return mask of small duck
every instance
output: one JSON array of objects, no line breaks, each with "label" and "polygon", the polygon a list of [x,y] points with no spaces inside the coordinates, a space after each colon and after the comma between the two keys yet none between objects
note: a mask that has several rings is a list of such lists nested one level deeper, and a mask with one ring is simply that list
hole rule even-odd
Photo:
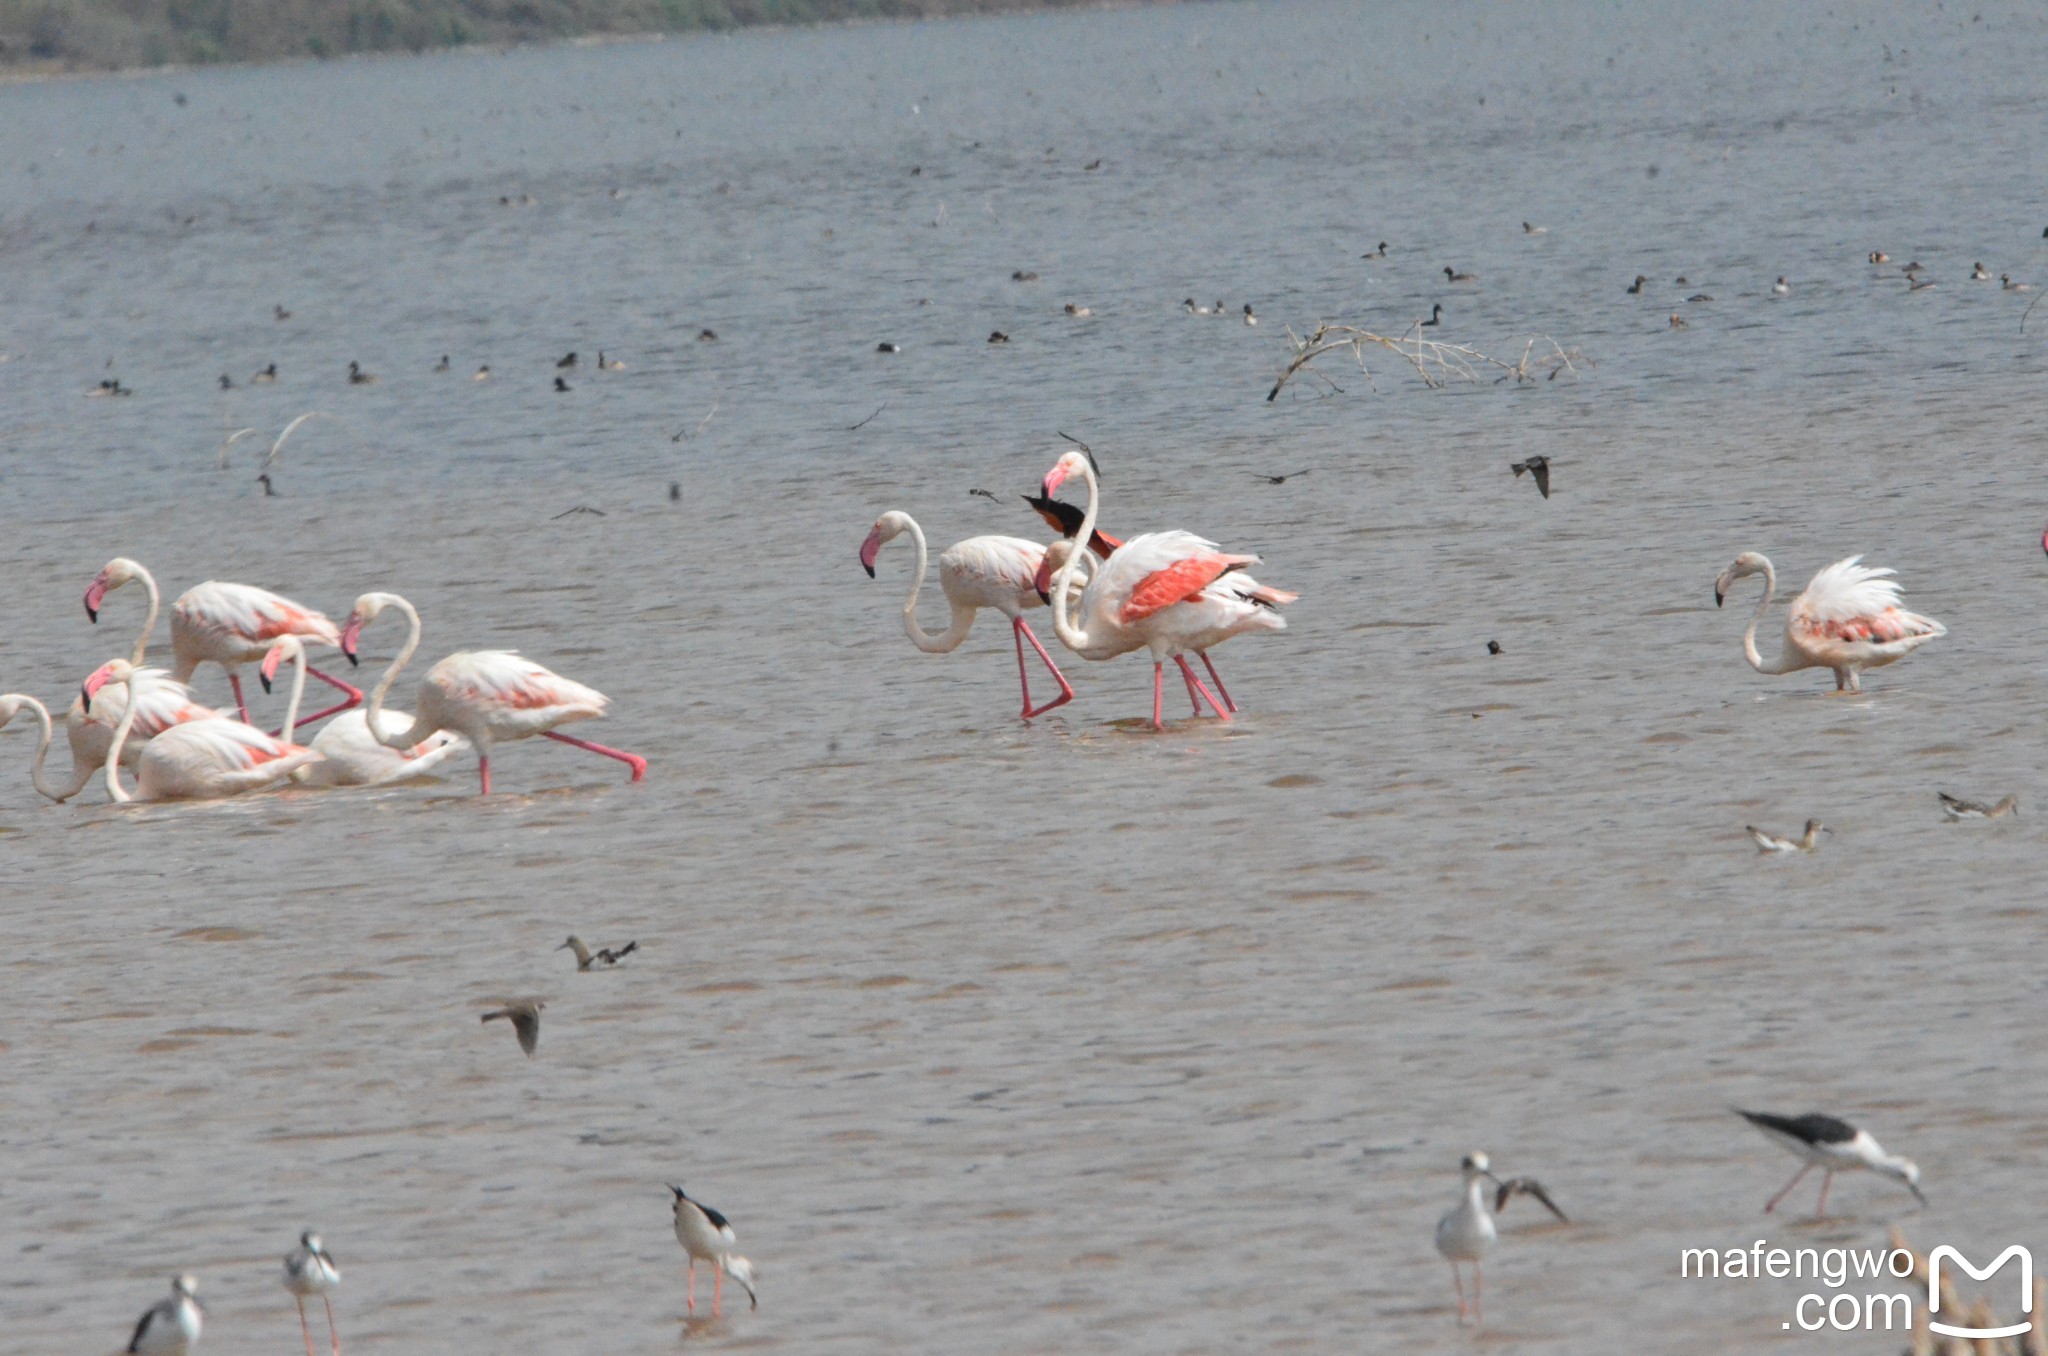
[{"label": "small duck", "polygon": [[1258,322],[1250,303],[1246,303],[1243,308],[1243,323],[1248,326],[1256,326]]},{"label": "small duck", "polygon": [[1788,295],[1792,289],[1786,278],[1781,275],[1775,281],[1771,289],[1774,294],[1781,295]]},{"label": "small duck", "polygon": [[1522,224],[1522,228],[1525,234],[1531,236],[1539,235],[1547,233],[1547,228],[1535,225],[1530,222],[1525,220]]},{"label": "small duck", "polygon": [[1447,266],[1442,270],[1449,282],[1456,283],[1478,281],[1478,275],[1470,272],[1459,271]]},{"label": "small duck", "polygon": [[987,341],[990,345],[1005,344],[1009,343],[1009,336],[1000,330],[990,331]]},{"label": "small duck", "polygon": [[1689,328],[1688,324],[1678,312],[1672,312],[1668,319],[1668,328],[1675,330]]},{"label": "small duck", "polygon": [[1690,286],[1688,278],[1684,275],[1678,275],[1674,280],[1674,285],[1681,287]]},{"label": "small duck", "polygon": [[1867,258],[1872,265],[1882,265],[1891,261],[1891,256],[1882,251],[1872,251]]},{"label": "small duck", "polygon": [[351,385],[364,385],[373,384],[378,380],[375,376],[361,369],[357,361],[351,360],[348,366],[348,380]]},{"label": "small duck", "polygon": [[1384,258],[1388,257],[1388,242],[1380,241],[1375,251],[1358,256],[1362,259]]},{"label": "small duck", "polygon": [[1080,318],[1090,317],[1093,313],[1090,308],[1070,302],[1065,304],[1064,311],[1069,317]]},{"label": "small duck", "polygon": [[1760,854],[1787,853],[1797,851],[1811,853],[1817,852],[1819,835],[1824,832],[1832,832],[1815,819],[1809,819],[1805,825],[1803,834],[1798,840],[1774,835],[1754,826],[1745,826],[1747,832],[1757,844]]},{"label": "small duck", "polygon": [[481,382],[486,381],[490,378],[491,370],[488,364],[481,365],[470,379],[474,382]]},{"label": "small duck", "polygon": [[1497,656],[1505,652],[1503,648],[1498,640],[1494,639],[1489,639],[1486,644],[1488,655]]},{"label": "small duck", "polygon": [[901,346],[893,342],[883,341],[876,346],[876,352],[886,354],[896,354],[901,352]]},{"label": "small duck", "polygon": [[1430,318],[1418,322],[1420,327],[1435,327],[1440,325],[1443,309],[1440,303],[1434,303]]},{"label": "small duck", "polygon": [[579,358],[575,351],[571,351],[556,362],[555,366],[559,369],[570,369],[576,367]]},{"label": "small duck", "polygon": [[235,385],[228,374],[224,373],[218,379],[218,383],[219,389],[225,391],[235,389]]},{"label": "small duck", "polygon": [[1686,300],[1689,304],[1708,303],[1715,299],[1709,294],[1701,292],[1688,296]]},{"label": "small duck", "polygon": [[264,497],[279,497],[268,473],[260,473],[254,480],[262,485]]},{"label": "small duck", "polygon": [[250,380],[250,384],[271,384],[277,380],[277,365],[272,361],[263,369],[253,374]]},{"label": "small duck", "polygon": [[1017,282],[1034,282],[1039,281],[1039,275],[1036,271],[1016,270],[1011,276],[1011,280]]},{"label": "small duck", "polygon": [[1936,280],[1916,278],[1908,278],[1909,291],[1915,291],[1931,289],[1937,286]]},{"label": "small duck", "polygon": [[440,359],[433,369],[434,372],[441,373],[445,373],[451,371],[451,361],[450,356],[444,354]]},{"label": "small duck", "polygon": [[1973,264],[1971,279],[1975,281],[1991,281],[1992,277],[1980,261]]},{"label": "small duck", "polygon": [[1627,294],[1634,295],[1641,294],[1649,280],[1646,275],[1638,275],[1634,279],[1632,283],[1626,290]]},{"label": "small duck", "polygon": [[570,393],[573,389],[568,384],[564,378],[558,375],[554,379],[554,384],[553,388],[556,393]]},{"label": "small duck", "polygon": [[2002,286],[2002,290],[2023,292],[2032,290],[2030,284],[2012,281],[2009,274],[2001,274],[2000,279]]},{"label": "small duck", "polygon": [[96,387],[86,392],[87,398],[120,397],[132,395],[132,388],[123,387],[117,378],[101,379]]},{"label": "small duck", "polygon": [[2009,795],[1992,805],[1960,799],[1943,792],[1936,793],[1947,819],[1952,822],[1967,819],[1997,819],[2009,814],[2016,815],[2019,803],[2017,795]]},{"label": "small duck", "polygon": [[716,342],[719,337],[715,330],[708,328],[701,328],[697,336],[697,342]]},{"label": "small duck", "polygon": [[1193,298],[1189,297],[1184,300],[1183,305],[1184,310],[1190,314],[1203,315],[1211,314],[1210,308],[1198,305]]},{"label": "small duck", "polygon": [[604,351],[600,350],[597,357],[597,365],[600,371],[621,371],[626,370],[626,364],[616,359],[608,359]]},{"label": "small duck", "polygon": [[292,318],[292,312],[283,307],[280,303],[273,306],[274,319],[279,322],[287,321]]}]

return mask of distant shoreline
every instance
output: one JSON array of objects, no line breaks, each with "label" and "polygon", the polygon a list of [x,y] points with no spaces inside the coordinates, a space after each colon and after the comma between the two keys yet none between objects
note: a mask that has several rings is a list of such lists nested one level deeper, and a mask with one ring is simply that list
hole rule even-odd
[{"label": "distant shoreline", "polygon": [[[1173,3],[1177,0],[814,0],[780,3],[777,18],[760,17],[761,0],[608,0],[571,11],[566,0],[536,0],[524,8],[536,18],[524,23],[474,18],[468,0],[394,0],[369,8],[382,23],[365,24],[364,7],[345,0],[313,0],[303,7],[327,18],[315,31],[220,24],[202,32],[180,27],[169,18],[170,4],[151,5],[155,18],[134,19],[106,0],[77,0],[63,21],[51,20],[52,9],[22,0],[0,0],[0,85],[63,80],[179,74],[219,67],[325,62],[357,57],[397,57],[467,51],[499,55],[522,47],[602,45],[647,42],[757,29],[812,27],[1085,9],[1098,10]],[[795,8],[811,11],[806,17],[789,17]]]}]

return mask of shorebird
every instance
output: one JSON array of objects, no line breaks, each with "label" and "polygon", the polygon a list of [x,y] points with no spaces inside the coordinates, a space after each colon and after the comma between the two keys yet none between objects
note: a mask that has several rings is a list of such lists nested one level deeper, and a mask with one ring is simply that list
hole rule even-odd
[{"label": "shorebird", "polygon": [[1790,294],[1791,286],[1785,277],[1781,275],[1775,281],[1771,289],[1774,294],[1781,295]]},{"label": "shorebird", "polygon": [[540,1013],[546,1004],[541,999],[506,1003],[504,1007],[483,1014],[480,1020],[486,1022],[498,1018],[509,1019],[521,1049],[530,1057],[536,1048],[540,1030]]},{"label": "shorebird", "polygon": [[1960,799],[1943,792],[1936,792],[1947,819],[1951,821],[1972,818],[1994,819],[2017,813],[2018,795],[2007,795],[1995,804],[1988,804]]},{"label": "shorebird", "polygon": [[353,385],[365,385],[375,383],[377,379],[374,375],[362,370],[358,362],[351,360],[348,366],[348,382]]},{"label": "shorebird", "polygon": [[1440,325],[1443,308],[1440,303],[1434,303],[1430,318],[1417,322],[1420,327],[1434,327]]},{"label": "shorebird", "polygon": [[1926,1202],[1918,1186],[1920,1171],[1912,1160],[1886,1153],[1869,1133],[1831,1115],[1812,1113],[1792,1117],[1734,1109],[1773,1142],[1806,1161],[1788,1184],[1764,1206],[1768,1214],[1814,1166],[1823,1166],[1825,1174],[1814,1217],[1823,1219],[1826,1194],[1834,1173],[1867,1168],[1898,1180],[1925,1206]]},{"label": "shorebird", "polygon": [[1649,280],[1646,275],[1638,275],[1634,279],[1632,283],[1626,290],[1627,294],[1634,295],[1640,294]]},{"label": "shorebird", "polygon": [[1991,276],[1980,262],[1975,262],[1970,279],[1977,281],[1991,281]]},{"label": "shorebird", "polygon": [[159,1302],[141,1316],[126,1351],[141,1356],[184,1356],[200,1336],[204,1312],[196,1299],[197,1280],[191,1274],[185,1274],[173,1279],[171,1296]]},{"label": "shorebird", "polygon": [[1092,309],[1070,302],[1064,305],[1065,314],[1071,317],[1082,318],[1092,316]]},{"label": "shorebird", "polygon": [[[1536,1198],[1561,1221],[1570,1222],[1535,1179],[1519,1178],[1503,1181],[1492,1174],[1487,1154],[1475,1151],[1461,1161],[1464,1197],[1459,1205],[1439,1218],[1435,1238],[1437,1250],[1451,1263],[1459,1300],[1459,1323],[1464,1324],[1468,1308],[1475,1323],[1481,1321],[1482,1257],[1498,1237],[1493,1217],[1513,1195],[1527,1194]],[[1469,1261],[1474,1267],[1474,1291],[1468,1306],[1458,1265]],[[1486,1197],[1485,1183],[1492,1182],[1496,1188],[1490,1210]]]},{"label": "shorebird", "polygon": [[308,1356],[314,1356],[313,1345],[305,1314],[305,1300],[317,1294],[325,1304],[330,1330],[332,1356],[339,1356],[339,1340],[328,1292],[340,1285],[340,1275],[334,1260],[326,1251],[318,1234],[309,1230],[300,1235],[300,1247],[283,1258],[283,1285],[296,1299]]},{"label": "shorebird", "polygon": [[1477,281],[1477,275],[1471,272],[1459,271],[1446,265],[1443,271],[1448,281],[1454,283]]},{"label": "shorebird", "polygon": [[555,949],[570,949],[576,956],[578,972],[590,970],[594,963],[612,967],[637,948],[637,939],[618,947],[604,947],[592,952],[578,936],[571,934],[566,941]]},{"label": "shorebird", "polygon": [[674,1228],[677,1239],[685,1247],[689,1261],[688,1310],[694,1314],[694,1267],[697,1260],[704,1260],[714,1268],[713,1317],[719,1316],[723,1275],[730,1274],[749,1295],[751,1308],[758,1309],[758,1298],[754,1289],[754,1271],[750,1261],[731,1252],[737,1238],[726,1217],[714,1209],[688,1197],[681,1187],[672,1184],[668,1187],[674,1194]]},{"label": "shorebird", "polygon": [[1549,463],[1547,457],[1542,455],[1535,455],[1522,462],[1511,463],[1511,470],[1517,478],[1526,472],[1531,475],[1542,497],[1546,499],[1550,497],[1549,482]]},{"label": "shorebird", "polygon": [[272,361],[263,369],[253,374],[250,379],[251,384],[267,384],[274,383],[277,378],[277,365]]},{"label": "shorebird", "polygon": [[578,356],[575,351],[571,351],[557,361],[555,365],[558,369],[569,369],[577,366]]},{"label": "shorebird", "polygon": [[1758,845],[1760,854],[1799,852],[1816,852],[1819,834],[1830,831],[1816,819],[1809,819],[1805,825],[1803,835],[1797,839],[1777,836],[1751,825],[1745,827],[1746,831]]}]

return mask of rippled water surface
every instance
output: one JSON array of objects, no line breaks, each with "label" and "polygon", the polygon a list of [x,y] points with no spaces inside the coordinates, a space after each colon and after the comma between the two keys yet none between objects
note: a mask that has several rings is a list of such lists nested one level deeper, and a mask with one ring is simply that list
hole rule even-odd
[{"label": "rippled water surface", "polygon": [[[1436,1350],[1463,1344],[1431,1232],[1469,1148],[1545,1180],[1576,1223],[1511,1206],[1487,1278],[1488,1346],[1525,1351],[1896,1348],[1780,1329],[1804,1283],[1677,1280],[1680,1246],[1879,1244],[1895,1218],[1917,1244],[2042,1244],[2031,1190],[2048,1143],[2040,854],[2043,318],[1969,266],[2048,284],[2040,169],[2048,22],[2036,8],[1190,4],[1186,6],[0,87],[0,683],[61,703],[140,623],[132,587],[88,625],[78,596],[109,556],[143,559],[173,594],[206,577],[263,583],[340,617],[366,588],[404,592],[427,619],[423,654],[512,646],[614,697],[596,737],[647,754],[649,778],[544,740],[501,748],[489,800],[464,764],[430,785],[125,810],[32,797],[22,722],[1,735],[0,1312],[9,1352],[111,1350],[175,1268],[201,1273],[211,1352],[293,1350],[275,1259],[311,1223],[344,1265],[338,1312],[356,1351],[664,1352],[685,1344],[960,1353]],[[913,550],[894,543],[869,581],[853,552],[879,511],[913,511],[935,540],[1040,530],[1018,503],[1062,449],[1061,430],[1097,449],[1111,531],[1184,526],[1264,555],[1263,580],[1302,592],[1287,629],[1218,652],[1244,716],[1149,730],[1143,661],[1066,664],[1080,699],[1026,727],[1000,618],[945,659],[916,653],[898,626]],[[1824,674],[1761,678],[1739,656],[1753,581],[1717,613],[1712,579],[1740,548],[1770,552],[1793,589],[1822,563],[1864,551],[1952,634],[1839,699]],[[1296,329],[1329,319],[1397,333],[1441,301],[1444,338],[1512,359],[1542,334],[1586,355],[1577,379],[1427,389],[1392,359],[1264,398]],[[1794,1164],[1728,1114],[1731,1105],[1847,1113],[1923,1165],[1929,1210],[1868,1176],[1837,1182],[1830,1224],[1757,1213]],[[687,1325],[665,1181],[725,1209],[761,1273],[761,1310]],[[1741,830],[1813,817],[1834,828],[1817,858],[1759,860]],[[534,1059],[476,1016],[494,996],[548,999]],[[555,946],[567,932],[642,946],[619,973],[576,976]],[[2018,821],[1942,824],[1934,790],[2024,797]],[[277,499],[252,482],[259,448],[310,409],[272,473]],[[1506,466],[1539,451],[1556,463],[1547,502]],[[367,633],[366,674],[403,640],[383,619]],[[1940,286],[1910,294],[1897,267],[1914,258]]]}]

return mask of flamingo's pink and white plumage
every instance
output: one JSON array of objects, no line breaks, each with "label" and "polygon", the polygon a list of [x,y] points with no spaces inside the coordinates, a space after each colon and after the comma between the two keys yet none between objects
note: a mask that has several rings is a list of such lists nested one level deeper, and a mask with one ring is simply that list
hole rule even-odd
[{"label": "flamingo's pink and white plumage", "polygon": [[103,765],[130,700],[138,702],[137,716],[122,750],[123,765],[135,767],[148,743],[172,726],[223,714],[194,700],[189,687],[155,666],[136,669],[140,683],[108,685],[93,697],[89,711],[83,698],[76,699],[66,714],[66,731],[80,785]]},{"label": "flamingo's pink and white plumage", "polygon": [[[358,710],[343,713],[324,725],[310,746],[323,757],[293,773],[295,781],[314,786],[372,786],[429,774],[445,762],[470,750],[469,742],[460,735],[443,729],[406,749],[391,748],[371,735],[366,711]],[[414,724],[413,714],[388,708],[381,712],[380,728],[393,737],[402,737]]]},{"label": "flamingo's pink and white plumage", "polygon": [[304,766],[317,763],[321,755],[312,749],[287,743],[238,720],[219,717],[186,722],[163,732],[146,747],[137,768],[138,797],[145,800],[221,798],[276,785]]},{"label": "flamingo's pink and white plumage", "polygon": [[1904,610],[1893,569],[1862,566],[1860,554],[1822,568],[1789,606],[1783,650],[1775,661],[1764,661],[1755,646],[1755,632],[1775,592],[1775,567],[1758,552],[1743,552],[1715,582],[1717,607],[1736,579],[1759,573],[1766,577],[1765,593],[1744,637],[1746,658],[1761,673],[1780,674],[1814,666],[1834,670],[1838,690],[1860,691],[1860,671],[1893,663],[1948,632],[1939,621]]},{"label": "flamingo's pink and white plumage", "polygon": [[[872,579],[882,545],[905,532],[912,535],[918,554],[917,569],[903,612],[906,634],[925,653],[950,653],[966,640],[978,609],[992,609],[1010,619],[1016,649],[1022,693],[1022,718],[1031,719],[1072,701],[1073,690],[1022,616],[1025,611],[1044,605],[1036,583],[1046,558],[1046,547],[1024,539],[999,535],[984,535],[965,539],[948,548],[939,557],[940,583],[951,613],[948,630],[935,636],[923,630],[916,617],[917,603],[925,576],[927,545],[921,528],[909,514],[892,510],[879,517],[858,552],[860,563]],[[1058,696],[1041,706],[1032,705],[1023,647],[1027,640],[1043,661],[1061,690]]]}]

